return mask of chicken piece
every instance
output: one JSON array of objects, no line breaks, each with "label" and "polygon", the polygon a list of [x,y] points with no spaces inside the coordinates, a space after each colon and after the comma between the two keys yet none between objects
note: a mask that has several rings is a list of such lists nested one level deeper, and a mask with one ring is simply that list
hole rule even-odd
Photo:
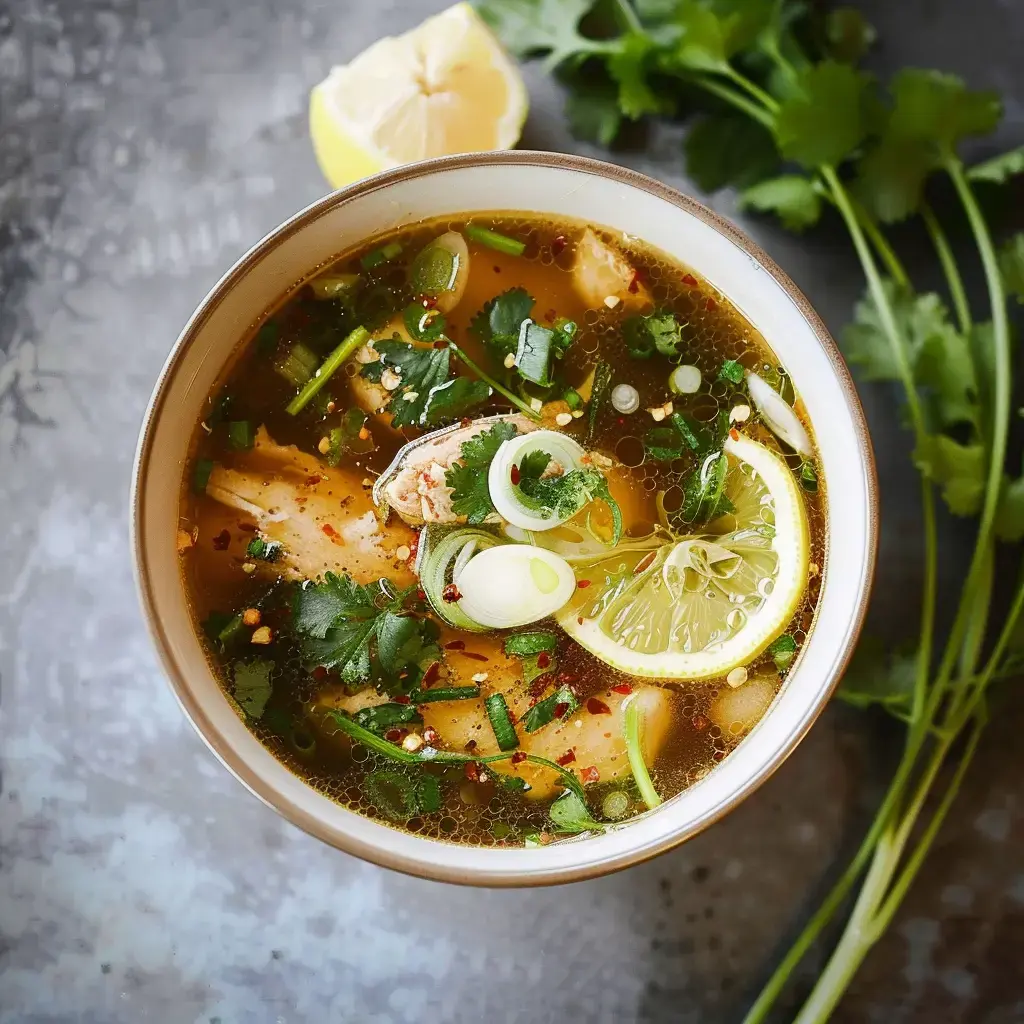
[{"label": "chicken piece", "polygon": [[[605,307],[636,311],[653,303],[648,288],[638,279],[634,268],[617,249],[602,240],[594,230],[588,227],[576,245],[576,254],[572,272],[572,283],[579,297],[591,308],[600,309]],[[607,300],[616,300],[609,306]]]},{"label": "chicken piece", "polygon": [[[419,706],[425,727],[435,728],[444,749],[462,753],[468,749],[480,757],[500,752],[482,698],[495,691],[504,694],[512,719],[516,724],[533,703],[523,682],[520,660],[504,654],[502,636],[491,634],[468,639],[466,634],[445,630],[441,638],[442,646],[457,638],[467,643],[464,651],[446,650],[448,676],[437,686],[465,686],[473,684],[473,675],[487,675],[480,683],[481,699],[430,703]],[[627,777],[630,772],[623,736],[622,715],[623,694],[608,690],[596,696],[611,713],[592,714],[585,703],[563,722],[552,723],[532,734],[517,724],[521,751],[556,762],[571,749],[575,757],[573,769],[596,768],[601,782]],[[642,702],[645,711],[644,754],[648,765],[655,759],[665,743],[671,723],[671,698],[669,692],[655,685],[642,685],[636,689],[634,699]],[[546,800],[558,795],[557,776],[553,770],[525,762],[515,765],[499,761],[494,770],[521,775],[531,786],[525,796],[535,800]],[[352,712],[390,699],[371,690],[348,696],[341,687],[327,687],[317,697],[317,705]]]},{"label": "chicken piece", "polygon": [[[395,550],[402,545],[412,546],[416,534],[402,523],[394,523],[385,531],[377,517],[369,488],[363,486],[358,469],[330,468],[295,447],[277,445],[261,425],[252,450],[238,455],[233,466],[215,465],[205,491],[214,501],[250,516],[265,538],[282,543],[283,553],[276,563],[257,563],[271,572],[312,579],[328,571],[349,573],[357,582],[367,583],[386,575],[401,588],[415,579],[406,562],[396,559]],[[200,523],[201,535],[208,530]]]},{"label": "chicken piece", "polygon": [[774,698],[778,685],[778,677],[773,673],[755,675],[738,688],[723,687],[719,695],[711,704],[708,713],[709,718],[728,737],[736,737],[748,733],[763,716]]},{"label": "chicken piece", "polygon": [[[451,490],[445,482],[446,473],[460,457],[462,443],[492,428],[497,419],[488,417],[456,430],[442,430],[418,439],[400,454],[392,468],[383,474],[379,497],[393,508],[405,522],[416,525],[427,523],[454,523],[461,520],[451,508]],[[517,427],[520,433],[527,433],[539,427],[525,416],[517,414],[502,418]]]}]

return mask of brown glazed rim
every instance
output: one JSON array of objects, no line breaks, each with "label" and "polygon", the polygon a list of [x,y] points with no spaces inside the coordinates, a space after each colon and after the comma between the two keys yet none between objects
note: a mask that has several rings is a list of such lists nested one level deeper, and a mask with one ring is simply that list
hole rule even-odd
[{"label": "brown glazed rim", "polygon": [[[135,576],[147,624],[172,688],[187,718],[218,759],[247,789],[299,828],[331,845],[369,861],[416,876],[455,883],[494,886],[546,885],[592,878],[642,862],[681,843],[717,821],[763,784],[793,751],[819,715],[840,680],[862,630],[873,578],[878,546],[878,488],[876,466],[864,414],[848,368],[825,325],[806,298],[776,263],[737,227],[697,201],[641,173],[614,164],[573,155],[535,151],[507,151],[457,155],[428,160],[388,170],[321,198],[274,230],[243,255],[205,297],[180,334],[157,381],[140,434],[132,484],[131,525]],[[611,179],[655,196],[687,212],[725,236],[759,264],[782,287],[807,322],[830,361],[850,412],[867,479],[868,505],[868,557],[860,583],[858,601],[844,647],[835,654],[831,684],[768,764],[710,813],[636,851],[575,867],[501,872],[485,867],[469,872],[431,864],[428,858],[406,857],[378,843],[361,841],[326,825],[259,778],[213,726],[191,692],[156,613],[147,552],[143,544],[147,483],[151,469],[151,451],[155,425],[162,415],[168,391],[193,340],[227,294],[268,252],[327,212],[354,199],[405,180],[471,166],[538,166],[560,168]]]}]

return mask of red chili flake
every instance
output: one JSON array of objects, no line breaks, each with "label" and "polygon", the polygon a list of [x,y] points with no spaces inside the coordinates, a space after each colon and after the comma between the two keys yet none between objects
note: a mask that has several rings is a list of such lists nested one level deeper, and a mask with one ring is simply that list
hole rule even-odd
[{"label": "red chili flake", "polygon": [[729,434],[730,438],[734,441],[739,441],[739,431],[734,427],[729,430]]},{"label": "red chili flake", "polygon": [[632,691],[632,686],[628,683],[623,683],[621,684],[617,684],[611,687],[612,692],[624,695],[629,695]]},{"label": "red chili flake", "polygon": [[423,732],[424,741],[431,746],[435,746],[439,738],[437,731],[433,727],[427,726]]},{"label": "red chili flake", "polygon": [[611,710],[607,704],[595,697],[590,697],[587,702],[587,708],[588,712],[595,715],[602,714],[611,714]]},{"label": "red chili flake", "polygon": [[477,746],[477,740],[470,739],[463,747],[468,751],[473,751]]},{"label": "red chili flake", "polygon": [[552,255],[558,257],[565,248],[567,244],[567,240],[564,235],[558,235],[553,240],[551,246]]},{"label": "red chili flake", "polygon": [[423,295],[420,300],[425,309],[432,309],[437,308],[438,302],[436,297],[428,295]]},{"label": "red chili flake", "polygon": [[453,603],[461,600],[462,596],[455,583],[449,583],[443,588],[442,595],[443,601],[447,603]]},{"label": "red chili flake", "polygon": [[394,728],[387,730],[384,734],[384,738],[390,742],[396,743],[404,738],[408,731],[401,728]]},{"label": "red chili flake", "polygon": [[695,730],[701,731],[708,727],[709,721],[704,715],[699,714],[694,716],[691,721]]},{"label": "red chili flake", "polygon": [[571,683],[578,680],[578,676],[574,674],[566,672],[561,672],[557,677],[559,682],[564,683]]},{"label": "red chili flake", "polygon": [[323,533],[327,536],[333,539],[338,537],[338,533],[330,523],[324,523],[321,528]]},{"label": "red chili flake", "polygon": [[682,276],[682,282],[690,287],[694,287],[698,286],[698,281],[691,273],[687,273]]},{"label": "red chili flake", "polygon": [[328,678],[328,670],[323,666],[317,666],[311,673],[314,679],[319,682],[322,682]]},{"label": "red chili flake", "polygon": [[437,680],[440,672],[440,662],[434,661],[428,668],[422,677],[421,684],[423,688],[427,688]]},{"label": "red chili flake", "polygon": [[553,322],[557,316],[557,311],[553,308],[551,308],[546,311],[544,315],[544,319],[549,322]]},{"label": "red chili flake", "polygon": [[528,691],[535,704],[553,681],[553,675],[550,673],[545,673],[534,678],[529,685]]},{"label": "red chili flake", "polygon": [[467,417],[463,417],[460,421],[460,426],[465,427],[470,426],[473,422],[472,418]]},{"label": "red chili flake", "polygon": [[465,649],[465,642],[461,640],[453,640],[444,645],[446,650],[457,651],[461,651]]},{"label": "red chili flake", "polygon": [[714,761],[719,762],[723,760],[726,755],[726,751],[721,750],[717,750],[713,752],[712,757]]},{"label": "red chili flake", "polygon": [[510,761],[512,765],[517,765],[527,760],[527,754],[522,751],[516,751],[511,755]]},{"label": "red chili flake", "polygon": [[711,297],[706,298],[705,306],[706,310],[711,311],[717,309],[717,302]]},{"label": "red chili flake", "polygon": [[482,662],[486,662],[490,659],[486,656],[475,652],[463,651],[460,653],[465,657]]},{"label": "red chili flake", "polygon": [[407,695],[398,695],[393,698],[394,702],[397,703],[407,705],[411,703],[411,698]]},{"label": "red chili flake", "polygon": [[466,778],[470,781],[475,782],[479,781],[479,770],[478,765],[474,762],[467,762],[464,767],[464,773]]},{"label": "red chili flake", "polygon": [[497,265],[494,265],[493,269],[495,273],[501,273],[501,267]]},{"label": "red chili flake", "polygon": [[510,471],[510,478],[513,486],[518,486],[521,477],[519,467],[513,464]]},{"label": "red chili flake", "polygon": [[537,656],[537,667],[544,669],[550,665],[551,659],[549,652],[540,652]]},{"label": "red chili flake", "polygon": [[306,480],[306,486],[310,487],[318,485],[321,481],[321,478],[318,474],[309,476]]},{"label": "red chili flake", "polygon": [[590,580],[583,579],[577,581],[577,589],[584,589],[588,588],[591,584]]},{"label": "red chili flake", "polygon": [[223,529],[218,535],[213,538],[212,543],[214,549],[220,551],[227,550],[231,542],[231,534],[227,529]]},{"label": "red chili flake", "polygon": [[642,279],[641,270],[635,270],[627,289],[630,294],[635,294],[639,291],[639,287]]},{"label": "red chili flake", "polygon": [[624,417],[618,417],[617,420],[617,424],[621,426],[625,424],[625,420]]},{"label": "red chili flake", "polygon": [[566,702],[557,702],[554,708],[554,717],[561,719],[568,711],[570,705]]},{"label": "red chili flake", "polygon": [[418,587],[416,593],[417,599],[422,602],[426,600],[426,594],[424,590],[420,587]]},{"label": "red chili flake", "polygon": [[582,769],[580,773],[581,781],[585,784],[596,783],[601,778],[598,769],[593,766],[589,766]]},{"label": "red chili flake", "polygon": [[655,559],[657,552],[652,551],[641,560],[633,570],[633,575],[638,575],[650,567]]},{"label": "red chili flake", "polygon": [[245,522],[241,522],[237,524],[239,530],[244,532],[251,533],[255,533],[257,529],[256,525],[249,523]]},{"label": "red chili flake", "polygon": [[576,760],[575,750],[571,749],[557,759],[557,763],[562,766],[568,765]]}]

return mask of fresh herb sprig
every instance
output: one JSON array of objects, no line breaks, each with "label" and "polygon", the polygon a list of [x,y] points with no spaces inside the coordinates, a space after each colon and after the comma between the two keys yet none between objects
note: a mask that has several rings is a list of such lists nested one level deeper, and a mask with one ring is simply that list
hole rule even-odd
[{"label": "fresh herb sprig", "polygon": [[[875,35],[856,10],[833,9],[818,33],[799,0],[726,4],[713,0],[613,0],[488,0],[481,13],[519,55],[545,56],[548,69],[558,68],[570,87],[568,113],[575,129],[604,144],[611,144],[624,122],[651,115],[697,112],[685,149],[689,173],[705,190],[736,187],[741,208],[776,213],[787,230],[807,230],[832,207],[850,234],[868,289],[843,342],[865,378],[897,382],[903,388],[921,482],[925,568],[920,632],[914,656],[863,668],[844,685],[846,698],[887,707],[908,724],[906,747],[881,807],[856,855],[746,1015],[746,1024],[764,1021],[792,973],[859,883],[861,887],[847,926],[796,1021],[805,1024],[827,1020],[867,953],[889,924],[943,822],[979,740],[990,684],[1021,663],[1019,619],[1024,603],[1024,584],[1019,584],[1004,621],[990,622],[998,540],[1024,536],[1024,476],[1010,477],[1006,465],[1013,379],[1006,295],[1024,296],[1024,234],[996,248],[974,192],[1024,172],[1024,146],[968,169],[956,151],[964,137],[991,133],[1001,116],[998,96],[970,91],[958,77],[911,68],[896,75],[885,90],[855,65]],[[952,627],[936,653],[935,618],[938,561],[935,492],[955,514],[979,516],[975,548]],[[991,320],[975,320],[946,231],[925,195],[934,174],[946,175],[968,220],[984,272]],[[887,224],[920,215],[944,275],[953,313],[937,294],[918,294],[884,231]],[[951,779],[926,820],[922,816],[945,761],[956,764]],[[592,35],[582,29],[610,11],[615,18]]]}]

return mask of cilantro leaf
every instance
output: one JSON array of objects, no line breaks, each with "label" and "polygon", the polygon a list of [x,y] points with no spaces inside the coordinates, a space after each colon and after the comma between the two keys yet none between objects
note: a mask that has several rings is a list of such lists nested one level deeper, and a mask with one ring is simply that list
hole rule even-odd
[{"label": "cilantro leaf", "polygon": [[749,188],[771,175],[779,165],[779,157],[773,137],[765,127],[748,118],[729,113],[702,117],[687,134],[684,144],[687,172],[700,190],[711,193],[726,187]]},{"label": "cilantro leaf", "polygon": [[566,112],[571,133],[578,139],[596,143],[606,147],[611,146],[618,135],[623,119],[616,87],[609,83],[594,83],[574,82],[566,101]]},{"label": "cilantro leaf", "polygon": [[682,507],[676,515],[686,524],[693,525],[709,522],[722,515],[735,511],[735,507],[724,492],[729,466],[728,459],[723,451],[716,456],[708,456],[700,466],[691,472],[684,482],[683,487],[684,495]]},{"label": "cilantro leaf", "polygon": [[797,645],[795,638],[789,634],[783,634],[775,639],[768,647],[768,652],[772,657],[776,667],[780,673],[786,671],[796,655]]},{"label": "cilantro leaf", "polygon": [[464,376],[457,376],[429,390],[421,421],[424,426],[435,426],[458,419],[467,412],[484,402],[492,395],[491,386],[480,380]]},{"label": "cilantro leaf", "polygon": [[1024,232],[1018,232],[1006,241],[999,251],[999,265],[1006,289],[1020,303],[1024,304]]},{"label": "cilantro leaf", "polygon": [[480,525],[495,511],[490,496],[487,470],[502,443],[518,435],[515,425],[507,421],[501,421],[461,445],[459,461],[446,471],[445,481],[447,486],[452,489],[452,509],[457,515],[464,516],[471,525]]},{"label": "cilantro leaf", "polygon": [[974,165],[967,170],[967,175],[970,180],[988,182],[998,184],[1004,183],[1012,177],[1024,173],[1024,145]]},{"label": "cilantro leaf", "polygon": [[735,384],[741,384],[744,379],[744,368],[737,360],[728,359],[723,361],[718,374],[719,379],[725,380]]},{"label": "cilantro leaf", "polygon": [[832,60],[826,60],[803,71],[799,76],[796,93],[782,103],[775,120],[776,141],[783,156],[809,169],[838,164],[860,145],[869,130],[868,109],[871,79],[848,65]]},{"label": "cilantro leaf", "polygon": [[581,35],[578,28],[580,21],[594,5],[595,0],[487,0],[478,7],[480,15],[499,37],[507,48],[520,57],[547,54],[547,67],[553,68],[570,57],[600,49],[602,45]]},{"label": "cilantro leaf", "polygon": [[519,348],[519,340],[522,324],[529,318],[535,301],[523,288],[515,287],[489,300],[470,323],[470,330],[486,347],[496,362],[502,363],[508,354],[516,354]]},{"label": "cilantro leaf", "polygon": [[548,812],[557,832],[567,834],[575,834],[586,831],[604,831],[606,826],[595,820],[591,814],[583,798],[574,791],[566,791],[550,805]]},{"label": "cilantro leaf", "polygon": [[682,326],[671,312],[657,312],[647,316],[635,315],[626,319],[623,324],[623,336],[630,356],[636,359],[647,359],[656,352],[669,358],[677,356],[682,338]]},{"label": "cilantro leaf", "polygon": [[607,65],[608,71],[618,86],[618,104],[621,111],[627,118],[635,120],[649,114],[668,113],[673,106],[664,94],[658,96],[647,83],[648,62],[656,47],[650,35],[640,32],[631,32],[622,38],[614,52],[610,55]]},{"label": "cilantro leaf", "polygon": [[443,336],[446,324],[445,317],[425,308],[422,304],[414,302],[405,307],[403,314],[403,320],[410,337],[419,342],[432,342],[439,339]]},{"label": "cilantro leaf", "polygon": [[852,7],[840,7],[829,11],[825,24],[825,34],[829,53],[837,60],[853,65],[861,59],[877,38],[877,34],[874,28],[864,17],[861,11]]},{"label": "cilantro leaf", "polygon": [[274,662],[266,659],[255,659],[248,662],[239,661],[234,664],[233,673],[233,694],[236,701],[250,719],[256,720],[260,719],[272,692],[271,675],[275,667]]},{"label": "cilantro leaf", "polygon": [[897,717],[906,717],[910,712],[917,669],[916,655],[910,651],[887,652],[885,645],[873,637],[865,637],[858,646],[836,695],[840,700],[860,708],[878,705]]},{"label": "cilantro leaf", "polygon": [[322,640],[336,621],[342,618],[352,620],[365,620],[376,616],[375,596],[378,592],[377,588],[357,584],[351,577],[327,572],[320,583],[305,582],[296,590],[292,605],[293,627],[299,632]]},{"label": "cilantro leaf", "polygon": [[440,657],[428,623],[408,615],[401,615],[390,609],[384,611],[378,618],[376,626],[376,652],[381,666],[387,675],[395,677],[412,665]]},{"label": "cilantro leaf", "polygon": [[822,207],[821,199],[813,181],[803,175],[784,175],[757,183],[742,191],[738,199],[739,209],[751,209],[761,212],[772,212],[778,215],[784,227],[798,233],[815,224],[820,219]]},{"label": "cilantro leaf", "polygon": [[985,487],[986,459],[984,447],[978,443],[963,444],[945,434],[933,434],[924,438],[914,453],[914,460],[921,472],[942,489],[942,495],[951,512],[960,516],[974,515],[979,511]]},{"label": "cilantro leaf", "polygon": [[554,331],[539,324],[528,318],[522,322],[517,345],[515,366],[521,377],[542,387],[549,387],[553,382],[550,373],[551,361],[553,357]]},{"label": "cilantro leaf", "polygon": [[534,450],[527,453],[520,462],[518,467],[521,480],[530,479],[540,479],[551,461],[550,453],[538,450]]},{"label": "cilantro leaf", "polygon": [[728,3],[707,4],[696,0],[679,0],[670,16],[676,38],[667,59],[671,68],[680,70],[722,72],[729,71],[729,60],[739,51],[750,44],[769,25],[775,5],[769,0],[748,0],[742,4]]},{"label": "cilantro leaf", "polygon": [[621,510],[609,490],[607,480],[599,471],[590,468],[573,470],[558,476],[547,477],[521,476],[518,487],[519,491],[537,511],[547,511],[552,517],[567,520],[593,501],[602,501],[607,505],[613,520],[613,545],[618,543],[622,530],[622,517]]}]

